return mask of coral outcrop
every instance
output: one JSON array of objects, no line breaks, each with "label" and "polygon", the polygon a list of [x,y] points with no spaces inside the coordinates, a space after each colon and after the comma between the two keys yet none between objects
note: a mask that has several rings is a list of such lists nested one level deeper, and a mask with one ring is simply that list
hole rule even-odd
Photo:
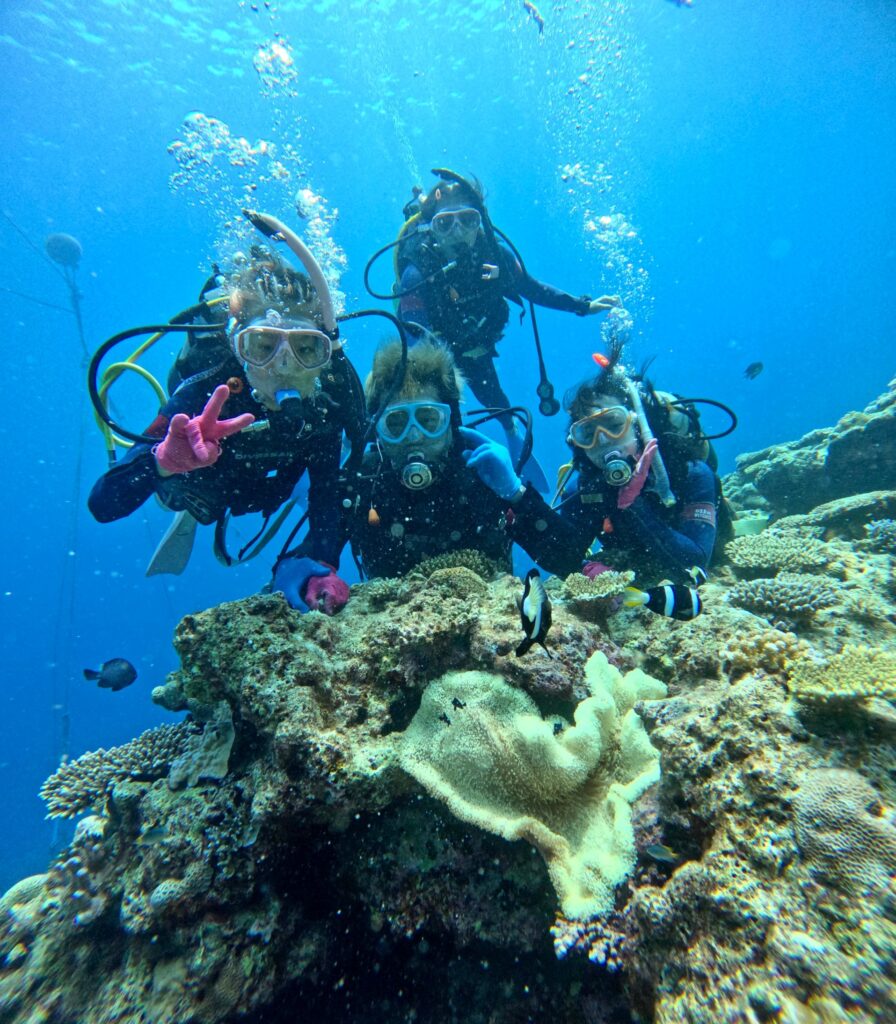
[{"label": "coral outcrop", "polygon": [[0,1021],[10,1024],[97,1024],[110,1021],[176,1024],[309,1020],[438,1024],[709,1024],[888,1024],[896,1019],[896,783],[896,563],[892,543],[896,490],[863,491],[868,479],[884,489],[893,449],[871,453],[880,474],[855,482],[848,464],[860,447],[886,439],[896,408],[892,390],[863,414],[742,463],[733,494],[772,514],[772,526],[728,544],[726,561],[701,588],[704,612],[687,623],[618,605],[625,575],[547,581],[554,616],[546,647],[518,659],[520,582],[468,557],[425,566],[405,578],[355,585],[348,607],[336,618],[292,612],[279,594],[258,596],[185,617],[175,635],[182,666],[152,693],[158,706],[184,719],[117,748],[90,753],[58,769],[42,790],[51,815],[79,817],[71,843],[41,873],[24,879],[0,898]]}]

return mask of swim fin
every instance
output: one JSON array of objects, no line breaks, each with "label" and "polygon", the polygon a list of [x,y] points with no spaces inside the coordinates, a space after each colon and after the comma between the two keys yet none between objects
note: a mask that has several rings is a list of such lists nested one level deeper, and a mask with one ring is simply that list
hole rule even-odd
[{"label": "swim fin", "polygon": [[198,522],[188,511],[182,511],[175,514],[174,520],[162,538],[149,563],[145,573],[147,577],[159,574],[180,575],[187,567],[193,548]]}]

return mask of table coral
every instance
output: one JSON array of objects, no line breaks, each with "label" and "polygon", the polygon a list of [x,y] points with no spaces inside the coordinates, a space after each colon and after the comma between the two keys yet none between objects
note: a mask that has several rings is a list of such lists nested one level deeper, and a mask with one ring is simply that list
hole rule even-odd
[{"label": "table coral", "polygon": [[896,701],[896,655],[892,651],[856,645],[847,645],[840,652],[824,658],[805,655],[795,660],[790,667],[790,680],[793,691],[800,699],[822,704],[849,701],[860,701],[874,697]]},{"label": "table coral", "polygon": [[543,855],[565,916],[584,919],[611,908],[614,890],[635,864],[630,805],[659,775],[658,759],[632,707],[638,699],[663,697],[666,687],[639,671],[622,674],[598,651],[585,667],[591,695],[575,708],[573,724],[545,720],[532,700],[497,676],[470,672],[449,674],[430,684],[398,750],[402,767],[460,818],[509,839],[528,839]]},{"label": "table coral", "polygon": [[769,572],[791,571],[800,572],[824,567],[831,559],[831,555],[823,542],[803,536],[795,531],[780,531],[769,529],[757,535],[739,537],[725,545],[724,551],[726,558],[741,575],[754,576]]}]

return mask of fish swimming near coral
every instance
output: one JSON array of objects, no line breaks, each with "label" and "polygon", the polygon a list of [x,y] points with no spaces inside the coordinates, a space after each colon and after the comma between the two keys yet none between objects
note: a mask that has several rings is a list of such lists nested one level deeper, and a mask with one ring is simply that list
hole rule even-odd
[{"label": "fish swimming near coral", "polygon": [[744,377],[747,379],[752,380],[758,377],[762,372],[764,368],[764,364],[762,362],[758,361],[752,363],[747,366],[744,372]]},{"label": "fish swimming near coral", "polygon": [[623,603],[625,607],[646,606],[651,612],[683,621],[695,618],[702,610],[702,600],[695,588],[672,584],[665,584],[643,591],[630,587],[625,589]]},{"label": "fish swimming near coral", "polygon": [[544,18],[531,0],[523,0],[522,7],[528,13],[531,18],[538,26],[539,34],[543,34],[545,22]]},{"label": "fish swimming near coral", "polygon": [[665,844],[651,844],[644,848],[644,853],[654,861],[670,864],[677,864],[681,858],[677,853]]},{"label": "fish swimming near coral", "polygon": [[88,668],[82,669],[85,679],[97,682],[99,687],[119,691],[131,685],[137,679],[137,672],[134,666],[124,658],[113,658],[103,663],[99,670]]},{"label": "fish swimming near coral", "polygon": [[694,587],[698,588],[707,582],[708,578],[707,572],[700,565],[695,565],[686,571],[687,576],[690,578]]},{"label": "fish swimming near coral", "polygon": [[551,625],[552,617],[551,603],[547,596],[539,571],[532,568],[526,576],[523,593],[520,603],[521,624],[525,635],[515,652],[517,657],[524,655],[536,642],[552,657],[544,642]]}]

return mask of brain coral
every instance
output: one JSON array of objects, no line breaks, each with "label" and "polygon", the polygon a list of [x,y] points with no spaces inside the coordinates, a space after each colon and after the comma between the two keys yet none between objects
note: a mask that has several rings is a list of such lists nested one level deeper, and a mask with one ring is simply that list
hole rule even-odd
[{"label": "brain coral", "polygon": [[73,817],[89,808],[101,806],[107,794],[117,782],[130,778],[151,780],[165,777],[173,761],[184,752],[189,738],[195,731],[191,724],[185,723],[167,724],[146,731],[134,739],[120,746],[86,753],[75,760],[61,765],[43,784],[40,794],[48,806],[48,817]]},{"label": "brain coral", "polygon": [[794,660],[790,667],[790,688],[802,699],[817,702],[856,700],[878,697],[888,700],[896,700],[896,654],[879,648],[848,644],[838,653],[822,659],[805,655]]},{"label": "brain coral", "polygon": [[664,697],[665,686],[637,669],[623,676],[597,651],[586,665],[586,685],[590,696],[577,705],[572,726],[555,715],[545,720],[532,699],[497,676],[478,672],[449,673],[427,686],[418,712],[401,738],[398,749],[401,766],[459,818],[510,840],[526,838],[544,857],[565,917],[583,920],[612,909],[614,889],[633,870],[635,854],[630,804],[659,777],[659,759],[633,706],[638,699]]},{"label": "brain coral", "polygon": [[799,778],[799,788],[794,798],[796,837],[804,858],[823,876],[849,893],[858,894],[888,886],[896,870],[896,831],[891,812],[883,806],[877,793],[863,777],[851,770],[821,768],[804,772]]},{"label": "brain coral", "polygon": [[814,618],[818,610],[834,605],[838,600],[835,588],[819,577],[798,573],[783,572],[774,578],[763,578],[741,581],[729,593],[729,600],[734,604],[764,617],[774,620],[780,619],[790,622],[806,622]]},{"label": "brain coral", "polygon": [[820,541],[806,537],[796,531],[778,531],[770,529],[756,535],[739,537],[725,545],[725,554],[733,566],[744,575],[752,575],[759,572],[800,571],[820,568],[827,564],[831,557],[824,544]]}]

